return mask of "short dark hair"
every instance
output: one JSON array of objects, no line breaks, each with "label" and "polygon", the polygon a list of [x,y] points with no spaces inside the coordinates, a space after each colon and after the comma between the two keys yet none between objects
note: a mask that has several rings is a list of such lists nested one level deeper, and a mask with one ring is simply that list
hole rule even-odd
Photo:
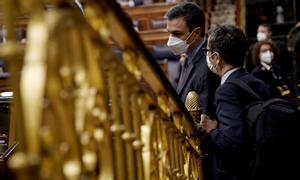
[{"label": "short dark hair", "polygon": [[209,48],[219,53],[224,61],[228,64],[232,65],[236,67],[240,67],[243,66],[246,52],[246,37],[242,30],[239,28],[235,26],[231,25],[226,25],[224,26],[219,26],[214,29],[210,30],[209,33],[208,43],[210,47]]},{"label": "short dark hair", "polygon": [[266,27],[270,33],[272,31],[271,26],[265,23],[263,23],[258,26]]},{"label": "short dark hair", "polygon": [[204,13],[200,7],[196,4],[191,2],[183,2],[185,3],[181,3],[173,7],[167,12],[165,16],[166,16],[168,20],[172,20],[183,16],[189,29],[189,31],[192,31],[194,29],[198,27],[201,27],[201,36],[204,36],[205,32],[205,17]]}]

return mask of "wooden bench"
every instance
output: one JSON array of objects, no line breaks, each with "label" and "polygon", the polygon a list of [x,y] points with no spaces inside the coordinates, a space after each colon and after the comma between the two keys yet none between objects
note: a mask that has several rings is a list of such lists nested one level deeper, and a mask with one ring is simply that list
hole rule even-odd
[{"label": "wooden bench", "polygon": [[130,16],[133,22],[137,22],[139,31],[154,29],[153,26],[156,20],[156,24],[163,23],[162,20],[164,20],[165,13],[172,7],[176,4],[173,3],[155,3],[155,4],[139,6],[137,7],[125,7],[123,8],[126,13]]},{"label": "wooden bench", "polygon": [[167,29],[158,29],[156,30],[152,30],[140,31],[139,34],[141,38],[147,46],[159,45],[166,44],[169,37],[169,33],[165,30]]},{"label": "wooden bench", "polygon": [[174,3],[154,3],[154,4],[135,7],[124,7],[123,9],[129,16],[132,19],[133,23],[136,27],[141,38],[147,46],[151,48],[154,45],[161,45],[166,44],[169,36],[169,34],[166,29],[166,20],[164,17],[166,13],[169,9],[175,5]]}]

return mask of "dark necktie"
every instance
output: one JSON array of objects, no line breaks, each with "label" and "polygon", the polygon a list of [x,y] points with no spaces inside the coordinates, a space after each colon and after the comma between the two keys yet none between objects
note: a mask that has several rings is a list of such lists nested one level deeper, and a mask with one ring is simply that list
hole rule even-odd
[{"label": "dark necktie", "polygon": [[182,67],[181,74],[180,75],[179,84],[178,82],[179,86],[183,86],[182,82],[183,84],[185,80],[187,75],[188,65],[189,67],[188,63],[188,59],[186,59],[183,66]]}]

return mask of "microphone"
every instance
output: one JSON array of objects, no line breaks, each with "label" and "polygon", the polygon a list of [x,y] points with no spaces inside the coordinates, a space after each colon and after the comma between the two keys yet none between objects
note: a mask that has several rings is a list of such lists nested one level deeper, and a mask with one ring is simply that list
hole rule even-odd
[{"label": "microphone", "polygon": [[201,117],[202,108],[201,106],[200,97],[195,91],[191,91],[186,95],[185,105],[187,109],[191,115],[193,119],[194,122],[198,124],[200,123]]}]

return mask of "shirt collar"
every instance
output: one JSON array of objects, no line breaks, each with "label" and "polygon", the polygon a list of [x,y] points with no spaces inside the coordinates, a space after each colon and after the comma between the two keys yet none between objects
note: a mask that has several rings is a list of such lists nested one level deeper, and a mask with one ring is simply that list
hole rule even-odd
[{"label": "shirt collar", "polygon": [[225,82],[231,74],[241,68],[239,67],[235,68],[234,68],[228,71],[222,76],[221,81],[221,85],[225,83]]},{"label": "shirt collar", "polygon": [[270,70],[272,66],[261,61],[262,62],[260,62],[263,67],[269,71]]}]

